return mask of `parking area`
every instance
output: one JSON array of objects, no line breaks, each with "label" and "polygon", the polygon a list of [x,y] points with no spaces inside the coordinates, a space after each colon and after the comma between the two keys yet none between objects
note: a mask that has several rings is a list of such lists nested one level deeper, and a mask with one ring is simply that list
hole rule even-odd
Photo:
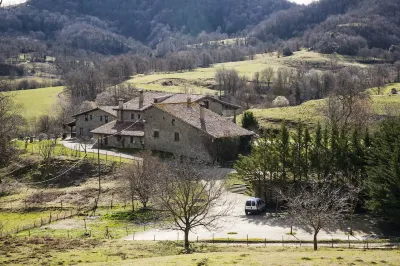
[{"label": "parking area", "polygon": [[[265,213],[248,215],[245,214],[245,202],[249,197],[244,195],[227,192],[224,199],[231,203],[231,207],[226,217],[217,223],[217,229],[210,231],[205,228],[196,228],[190,235],[190,240],[203,240],[217,238],[243,239],[250,238],[258,238],[272,240],[290,240],[295,241],[297,240],[308,241],[313,239],[313,234],[306,228],[293,227],[294,234],[290,235],[291,220],[283,214],[277,214],[267,209]],[[183,240],[182,232],[174,230],[170,230],[162,228],[157,228],[125,237],[126,240],[172,240]],[[369,216],[357,215],[354,220],[354,235],[353,240],[362,239],[362,236],[370,234],[380,234],[379,230],[374,226],[374,221]],[[331,231],[321,231],[318,236],[318,240],[344,239],[348,239],[347,230],[349,225],[345,223]]]}]

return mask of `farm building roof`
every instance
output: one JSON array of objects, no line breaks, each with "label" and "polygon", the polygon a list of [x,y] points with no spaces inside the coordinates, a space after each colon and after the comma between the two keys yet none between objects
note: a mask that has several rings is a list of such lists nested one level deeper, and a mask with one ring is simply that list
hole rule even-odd
[{"label": "farm building roof", "polygon": [[76,117],[81,115],[88,114],[97,110],[101,110],[111,115],[116,117],[117,116],[117,112],[118,111],[114,110],[115,106],[98,106],[98,107],[82,112],[74,115],[71,117]]},{"label": "farm building roof", "polygon": [[108,135],[113,135],[132,136],[136,136],[140,137],[144,136],[144,126],[142,122],[124,122],[115,120],[102,126],[91,131],[91,133],[95,134]]},{"label": "farm building roof", "polygon": [[241,127],[221,116],[205,108],[204,111],[205,116],[204,120],[200,120],[200,105],[197,103],[162,103],[158,104],[154,104],[154,107],[159,109],[194,127],[202,131],[215,138],[233,137],[246,136],[251,136],[256,134]]}]

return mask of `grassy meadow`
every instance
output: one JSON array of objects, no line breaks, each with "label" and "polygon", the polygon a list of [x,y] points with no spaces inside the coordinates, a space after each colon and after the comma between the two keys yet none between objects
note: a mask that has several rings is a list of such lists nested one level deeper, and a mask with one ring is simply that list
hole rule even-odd
[{"label": "grassy meadow", "polygon": [[52,108],[57,102],[58,95],[63,91],[64,86],[52,87],[29,90],[26,90],[7,92],[15,95],[15,102],[21,105],[22,109],[21,114],[24,118],[29,119],[41,116],[39,115],[47,114],[52,112]]},{"label": "grassy meadow", "polygon": [[[293,127],[299,122],[301,122],[312,127],[317,125],[318,122],[322,123],[325,120],[322,112],[325,102],[324,98],[321,100],[314,100],[308,101],[298,106],[263,109],[251,109],[251,110],[257,118],[263,127],[279,128],[283,120],[285,120],[289,127]],[[400,89],[400,83],[396,83],[394,84],[389,84],[382,89],[381,95],[376,95],[375,89],[370,89],[369,91],[371,95],[371,111],[374,116],[391,115],[400,115],[400,95],[389,95],[392,88]],[[241,116],[239,116],[238,121],[241,121]]]},{"label": "grassy meadow", "polygon": [[[267,67],[271,67],[276,70],[282,67],[286,67],[295,68],[301,66],[307,66],[319,68],[329,67],[332,61],[335,60],[340,64],[345,65],[351,65],[364,66],[361,64],[357,63],[351,58],[345,57],[338,55],[334,56],[330,56],[304,50],[302,50],[289,57],[279,57],[275,54],[260,54],[256,55],[254,60],[249,60],[237,62],[231,62],[216,64],[208,68],[198,68],[192,71],[185,72],[163,73],[159,73],[144,75],[138,75],[127,81],[128,82],[135,85],[140,88],[147,90],[157,90],[171,92],[183,92],[191,88],[195,93],[214,94],[217,92],[207,88],[208,85],[213,84],[216,71],[220,68],[235,69],[240,74],[252,78],[255,72],[260,71]],[[172,80],[175,86],[162,86],[161,83],[168,80]]]}]

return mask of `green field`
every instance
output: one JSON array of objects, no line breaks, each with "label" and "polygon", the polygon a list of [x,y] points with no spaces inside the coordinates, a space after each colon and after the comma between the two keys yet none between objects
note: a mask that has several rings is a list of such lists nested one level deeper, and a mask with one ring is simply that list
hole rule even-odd
[{"label": "green field", "polygon": [[[208,85],[213,84],[216,71],[220,68],[235,69],[240,74],[252,78],[254,73],[262,70],[267,67],[271,67],[276,70],[282,67],[287,67],[294,68],[305,65],[317,68],[324,68],[328,67],[334,58],[338,63],[344,65],[351,65],[364,66],[357,63],[351,58],[340,56],[330,56],[308,51],[302,50],[289,57],[279,57],[275,54],[262,54],[256,55],[255,59],[253,60],[216,64],[208,68],[198,68],[192,71],[168,73],[159,73],[144,75],[138,75],[127,81],[133,84],[140,88],[148,90],[155,90],[171,92],[183,92],[187,89],[193,89],[196,93],[213,94],[217,92],[206,88]],[[168,80],[174,81],[174,86],[162,86],[161,83]]]},{"label": "green field", "polygon": [[63,91],[63,85],[58,87],[52,87],[30,90],[17,91],[9,92],[15,95],[15,102],[22,105],[23,109],[21,115],[27,119],[30,119],[35,117],[39,117],[40,115],[52,113],[52,108],[57,102],[57,98],[59,94]]},{"label": "green field", "polygon": [[64,238],[18,238],[0,240],[0,246],[5,247],[0,250],[0,264],[9,265],[39,265],[80,265],[84,264],[97,265],[143,265],[147,266],[160,265],[210,266],[229,265],[342,265],[400,265],[400,250],[372,250],[332,248],[322,248],[315,252],[309,247],[276,247],[248,246],[242,245],[228,246],[224,244],[198,244],[193,246],[197,253],[186,255],[182,255],[182,243],[144,241],[98,240],[89,238],[80,240]]},{"label": "green field", "polygon": [[[257,118],[263,127],[278,128],[284,120],[287,122],[289,127],[292,127],[299,122],[303,123],[310,126],[315,126],[318,122],[323,123],[324,119],[322,112],[325,102],[325,100],[314,100],[308,101],[298,106],[294,106],[278,108],[260,109],[251,109],[251,110]],[[384,87],[382,95],[371,95],[372,104],[371,106],[373,115],[400,115],[400,95],[389,95],[391,89],[396,88],[400,90],[400,83],[390,84]],[[240,116],[238,121],[242,120]],[[372,94],[373,89],[371,89],[371,94]]]}]

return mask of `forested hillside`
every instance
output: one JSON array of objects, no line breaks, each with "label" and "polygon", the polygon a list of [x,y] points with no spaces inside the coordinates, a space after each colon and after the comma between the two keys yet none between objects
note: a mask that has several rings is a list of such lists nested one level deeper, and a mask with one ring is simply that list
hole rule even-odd
[{"label": "forested hillside", "polygon": [[264,44],[283,46],[282,42],[293,50],[303,47],[312,48],[323,53],[338,53],[348,55],[356,55],[361,54],[375,56],[383,52],[370,49],[380,49],[387,50],[393,45],[400,44],[399,14],[400,2],[389,0],[321,0],[307,6],[300,6],[285,0],[169,0],[142,1],[134,0],[30,0],[26,4],[0,9],[0,36],[11,38],[22,37],[37,41],[53,50],[58,49],[65,52],[69,50],[83,50],[108,55],[129,53],[150,54],[150,50],[157,50],[156,56],[164,56],[170,53],[185,50],[193,44],[235,37],[250,37],[250,45],[260,47]]},{"label": "forested hillside", "polygon": [[400,30],[399,26],[400,18],[400,1],[386,0],[321,0],[308,6],[299,6],[283,11],[278,12],[256,26],[252,31],[250,35],[264,41],[295,38],[302,46],[315,48],[317,50],[324,53],[330,53],[337,52],[341,54],[351,55],[355,55],[361,50],[367,48],[378,48],[387,50],[393,45],[400,44]]}]

